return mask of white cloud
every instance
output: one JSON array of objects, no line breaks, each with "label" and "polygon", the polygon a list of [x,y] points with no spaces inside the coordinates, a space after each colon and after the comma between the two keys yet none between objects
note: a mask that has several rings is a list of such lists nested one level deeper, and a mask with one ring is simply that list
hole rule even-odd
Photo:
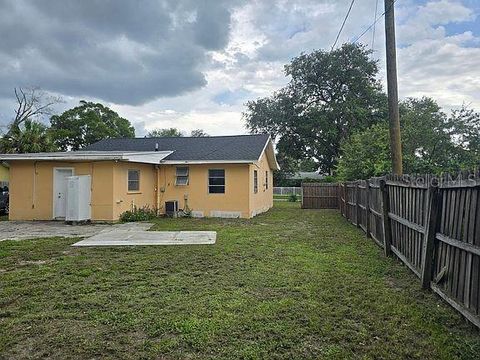
[{"label": "white cloud", "polygon": [[[130,87],[116,84],[110,96],[101,96],[104,86],[99,85],[89,96],[106,102],[123,116],[134,122],[139,135],[154,127],[177,127],[187,131],[201,127],[213,135],[242,133],[246,131],[241,116],[245,95],[252,99],[268,95],[288,82],[283,73],[283,65],[302,52],[331,47],[351,0],[280,0],[245,0],[232,7],[222,7],[218,15],[220,20],[213,23],[206,21],[200,31],[212,28],[218,36],[210,42],[204,33],[192,37],[208,51],[201,51],[197,60],[191,57],[197,55],[185,54],[188,67],[193,66],[200,81],[187,93],[173,91],[168,98],[155,96],[157,86],[162,89],[168,88],[169,83],[158,81],[149,82],[147,92],[154,99],[142,105],[119,105],[112,102],[112,96],[126,97],[134,95],[141,100],[141,86]],[[480,109],[480,41],[478,34],[480,27],[476,14],[475,1],[443,0],[426,1],[414,0],[400,0],[396,2],[398,54],[399,91],[401,97],[426,95],[436,98],[443,107],[454,107],[466,102]],[[159,48],[151,45],[152,37],[142,38],[144,32],[136,31],[129,22],[129,37],[108,37],[110,30],[99,27],[106,39],[98,38],[105,53],[122,55],[120,63],[112,62],[110,66],[116,78],[122,75],[122,60],[140,76],[128,76],[129,82],[138,78],[139,84],[148,76],[148,67],[154,65],[157,73],[182,57],[158,57]],[[338,43],[352,40],[372,23],[376,0],[366,0],[355,3]],[[380,79],[384,80],[384,40],[382,19],[376,24],[375,54],[380,60]],[[46,77],[63,76],[65,69],[61,71],[50,62],[38,57],[34,66],[44,68],[45,85],[36,84],[45,87],[51,83]],[[183,21],[188,25],[196,21],[197,13],[189,13],[191,5],[176,10],[175,14],[184,12],[189,15],[184,20],[170,16],[174,24]],[[0,56],[4,69],[15,72],[22,63],[14,60],[16,55],[12,51],[8,56],[8,61]],[[61,84],[66,87],[74,80],[75,62],[66,73],[73,72]],[[191,34],[176,38],[161,40],[169,44],[178,43],[186,36],[192,46]],[[52,49],[67,59],[71,47]],[[51,27],[44,23],[46,14],[42,14],[38,27],[43,31]],[[182,75],[177,73],[176,77],[168,79],[182,88]],[[369,46],[372,41],[371,30],[360,40]],[[6,94],[14,83],[3,84],[0,92]],[[84,59],[94,72],[98,70],[95,61]],[[120,32],[122,24],[115,24],[113,31]],[[75,31],[71,29],[67,35],[75,39]],[[99,75],[98,82],[110,80]],[[69,99],[69,107],[79,97]],[[33,51],[29,56],[32,60],[37,55]],[[383,12],[383,6],[379,6],[379,14]],[[169,50],[174,51],[179,47],[173,46]],[[230,8],[231,16],[224,11]],[[106,65],[103,59],[99,67]],[[219,101],[227,97],[230,101]],[[0,106],[6,103],[0,99]],[[473,31],[466,30],[470,25]]]},{"label": "white cloud", "polygon": [[398,51],[399,79],[399,91],[404,96],[430,96],[434,98],[443,106],[447,108],[454,108],[459,106],[464,102],[480,109],[480,38],[476,37],[471,30],[448,35],[445,25],[467,22],[473,25],[476,16],[473,10],[463,5],[458,1],[440,0],[442,1],[431,1],[422,6],[418,6],[416,11],[398,27],[399,39],[402,46]]}]

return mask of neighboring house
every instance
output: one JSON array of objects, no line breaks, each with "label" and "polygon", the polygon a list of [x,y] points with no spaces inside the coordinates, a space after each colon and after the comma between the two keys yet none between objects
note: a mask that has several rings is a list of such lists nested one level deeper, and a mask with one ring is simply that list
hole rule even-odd
[{"label": "neighboring house", "polygon": [[320,180],[324,178],[324,175],[321,174],[317,172],[308,172],[300,171],[286,177],[287,179],[298,180],[304,180],[308,179],[315,180]]},{"label": "neighboring house", "polygon": [[7,184],[9,183],[9,167],[7,163],[0,161],[0,186],[2,187]]},{"label": "neighboring house", "polygon": [[180,209],[191,210],[192,216],[231,217],[249,218],[266,211],[273,206],[273,171],[279,169],[272,141],[268,135],[241,135],[241,136],[114,139],[106,139],[93,144],[82,151],[71,152],[0,155],[0,160],[8,161],[10,166],[10,220],[38,220],[65,219],[67,209],[67,176],[90,175],[91,184],[89,189],[91,218],[95,221],[116,221],[122,213],[133,208],[146,206],[157,209],[164,214],[167,201],[178,201]]}]

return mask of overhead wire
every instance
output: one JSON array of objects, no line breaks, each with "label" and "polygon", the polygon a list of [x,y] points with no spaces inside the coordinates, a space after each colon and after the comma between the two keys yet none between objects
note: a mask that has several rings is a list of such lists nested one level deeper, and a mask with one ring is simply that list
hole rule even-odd
[{"label": "overhead wire", "polygon": [[343,21],[339,31],[333,44],[331,50],[335,50],[334,49],[337,43],[343,29],[351,11],[355,0],[352,0],[349,7],[345,17]]},{"label": "overhead wire", "polygon": [[352,40],[352,43],[355,43],[363,37],[367,32],[373,28],[376,24],[387,12],[391,10],[392,6],[393,7],[397,0],[394,0],[391,6],[382,13],[379,17],[375,19],[376,20],[359,35]]}]

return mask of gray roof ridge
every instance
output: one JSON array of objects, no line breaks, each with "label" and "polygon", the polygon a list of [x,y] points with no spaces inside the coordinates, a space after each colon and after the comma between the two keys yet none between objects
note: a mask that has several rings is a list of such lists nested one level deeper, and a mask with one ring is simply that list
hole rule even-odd
[{"label": "gray roof ridge", "polygon": [[177,139],[198,138],[202,139],[215,138],[224,138],[237,137],[258,136],[269,136],[269,134],[267,133],[257,133],[255,134],[249,134],[227,135],[220,135],[198,136],[167,136],[153,137],[149,137],[143,136],[145,137],[123,138],[115,138],[101,139],[104,140],[127,139],[173,139],[171,138]]}]

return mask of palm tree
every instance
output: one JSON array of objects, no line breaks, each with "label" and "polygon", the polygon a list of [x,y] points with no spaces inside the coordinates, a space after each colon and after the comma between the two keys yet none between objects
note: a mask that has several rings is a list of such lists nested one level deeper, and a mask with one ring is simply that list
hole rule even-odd
[{"label": "palm tree", "polygon": [[57,150],[52,140],[50,133],[49,128],[40,122],[32,120],[26,120],[19,128],[9,134],[6,135],[1,139],[0,144],[1,151],[5,153],[20,153],[43,152],[49,152]]}]

